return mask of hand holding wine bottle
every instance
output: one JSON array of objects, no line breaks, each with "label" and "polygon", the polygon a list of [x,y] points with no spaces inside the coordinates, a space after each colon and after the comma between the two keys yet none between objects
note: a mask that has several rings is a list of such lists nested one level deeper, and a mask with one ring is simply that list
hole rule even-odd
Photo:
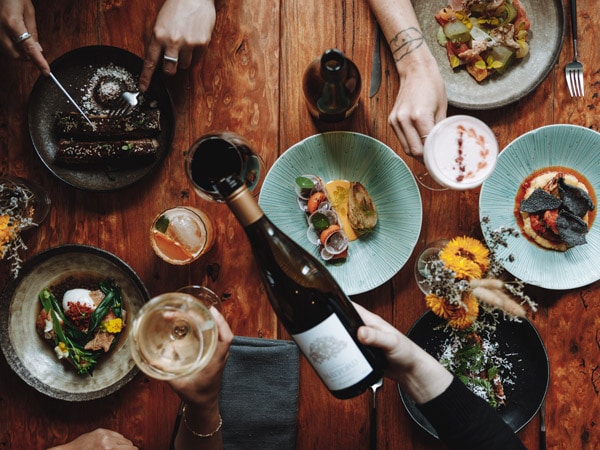
[{"label": "hand holding wine bottle", "polygon": [[248,237],[270,301],[280,320],[332,394],[339,398],[349,398],[359,395],[382,377],[382,370],[386,363],[381,351],[367,346],[358,341],[357,330],[363,323],[350,301],[329,272],[319,261],[272,224],[239,177],[233,175],[219,180],[217,188],[240,223],[244,228]]}]

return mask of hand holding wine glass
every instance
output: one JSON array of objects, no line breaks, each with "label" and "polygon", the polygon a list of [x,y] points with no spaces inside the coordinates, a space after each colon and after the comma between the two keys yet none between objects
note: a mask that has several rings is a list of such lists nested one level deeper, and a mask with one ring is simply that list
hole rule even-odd
[{"label": "hand holding wine glass", "polygon": [[189,294],[181,292],[168,292],[160,295],[152,299],[141,308],[132,325],[132,335],[131,352],[136,363],[143,372],[156,379],[170,380],[192,374],[207,366],[214,354],[217,343],[217,329],[213,315],[206,304],[200,299]]}]

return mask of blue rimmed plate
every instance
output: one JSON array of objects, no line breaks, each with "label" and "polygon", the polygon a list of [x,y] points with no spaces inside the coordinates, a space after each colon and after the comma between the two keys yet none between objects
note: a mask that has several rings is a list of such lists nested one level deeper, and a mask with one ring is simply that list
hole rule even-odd
[{"label": "blue rimmed plate", "polygon": [[[552,166],[560,166],[572,169],[580,173],[589,181],[597,196],[600,191],[600,134],[585,127],[564,124],[545,126],[527,133],[514,140],[500,153],[495,170],[482,186],[479,205],[480,218],[489,217],[491,231],[503,227],[518,227],[514,212],[516,195],[521,183],[534,171]],[[600,279],[600,265],[591,263],[600,259],[600,224],[593,222],[586,237],[587,244],[574,247],[564,252],[545,250],[523,237],[508,237],[508,248],[498,248],[497,255],[505,260],[504,266],[509,272],[527,283],[544,288],[560,290],[571,289],[587,285]],[[509,255],[514,255],[514,261],[506,261]]]},{"label": "blue rimmed plate", "polygon": [[292,146],[278,158],[266,176],[259,198],[259,204],[274,224],[307,250],[318,257],[317,247],[309,243],[307,236],[307,222],[304,213],[298,208],[294,187],[296,177],[306,174],[318,175],[325,182],[337,179],[362,182],[373,199],[378,212],[378,223],[375,231],[350,243],[348,260],[342,265],[325,265],[347,295],[354,295],[374,289],[389,280],[402,268],[409,258],[420,234],[422,219],[422,205],[420,195],[415,179],[404,161],[390,148],[378,140],[362,134],[351,132],[329,132],[312,136]]}]

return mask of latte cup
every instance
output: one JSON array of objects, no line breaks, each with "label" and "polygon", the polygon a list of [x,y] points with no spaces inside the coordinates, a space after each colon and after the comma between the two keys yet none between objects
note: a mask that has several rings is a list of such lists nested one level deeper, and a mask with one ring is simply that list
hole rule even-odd
[{"label": "latte cup", "polygon": [[466,190],[478,187],[487,179],[494,169],[499,151],[496,137],[490,128],[483,122],[477,118],[465,115],[458,115],[448,117],[436,124],[427,137],[424,146],[424,162],[431,177],[440,185],[455,190]]}]

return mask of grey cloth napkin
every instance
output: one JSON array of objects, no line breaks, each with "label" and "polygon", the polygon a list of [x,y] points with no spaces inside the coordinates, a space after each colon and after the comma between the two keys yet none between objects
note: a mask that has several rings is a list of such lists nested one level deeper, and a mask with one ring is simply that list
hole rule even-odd
[{"label": "grey cloth napkin", "polygon": [[225,450],[283,450],[295,448],[299,373],[299,351],[295,343],[290,341],[242,337],[236,336],[230,348],[230,354],[224,371],[220,405],[223,422],[222,432]]}]

